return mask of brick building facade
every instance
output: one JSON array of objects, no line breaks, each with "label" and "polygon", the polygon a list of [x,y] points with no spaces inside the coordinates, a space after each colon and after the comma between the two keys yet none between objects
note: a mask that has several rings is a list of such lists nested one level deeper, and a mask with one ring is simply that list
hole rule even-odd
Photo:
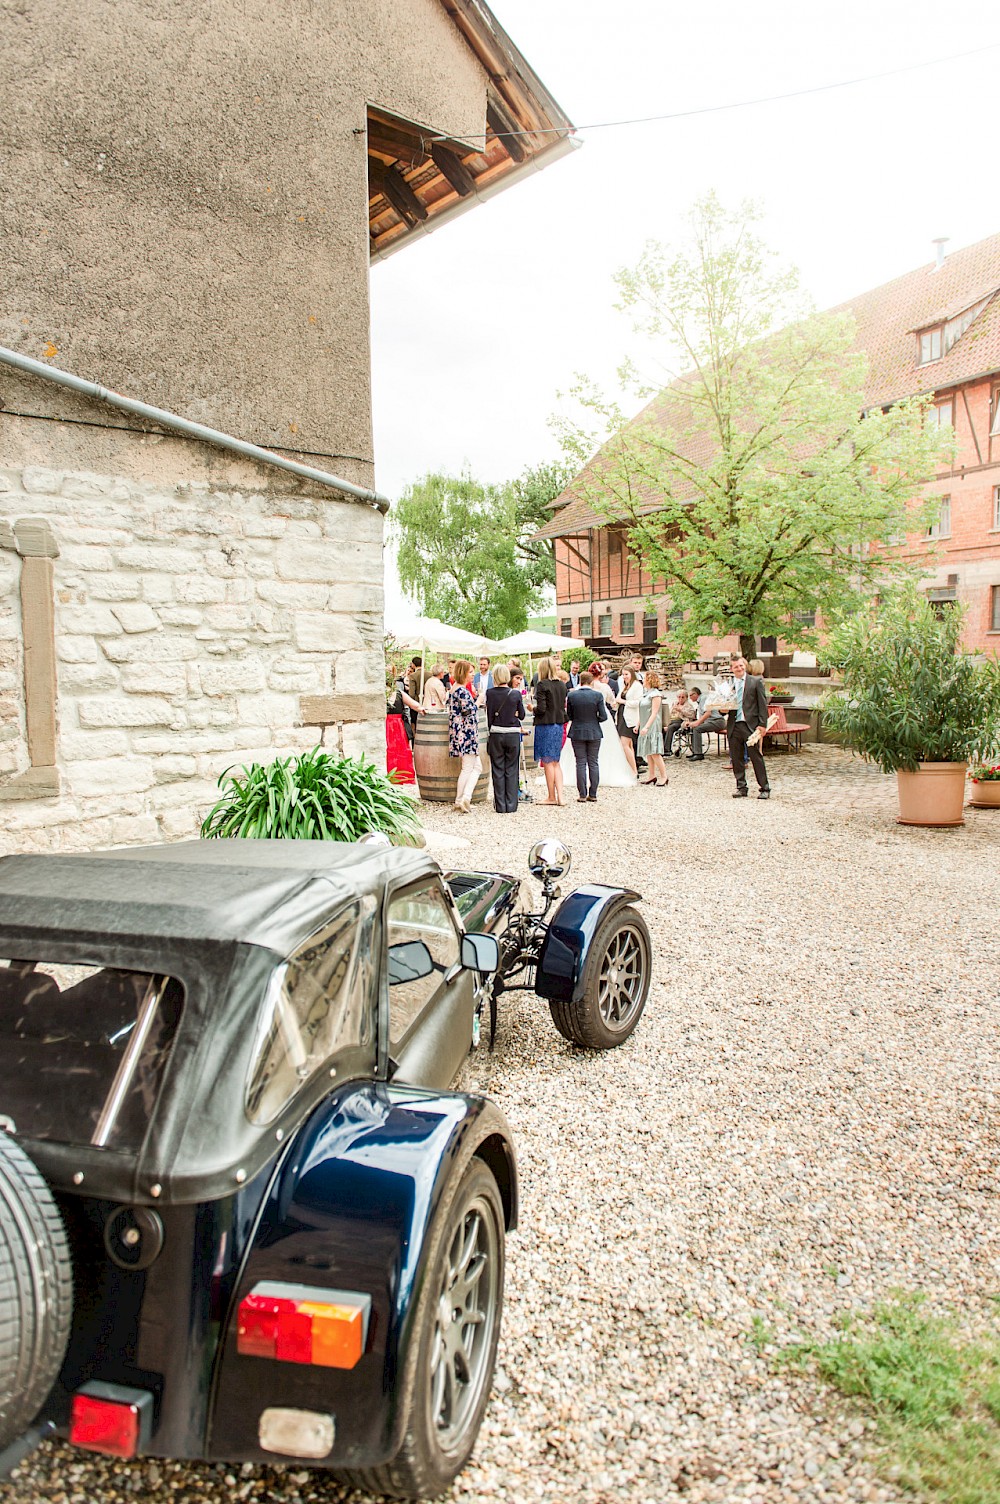
[{"label": "brick building facade", "polygon": [[[902,555],[925,568],[925,587],[933,600],[962,603],[966,609],[966,645],[973,650],[1000,653],[1000,233],[855,298],[832,311],[852,311],[857,325],[857,344],[867,355],[866,405],[886,407],[911,395],[933,395],[935,422],[952,424],[955,440],[954,463],[942,468],[924,490],[942,500],[940,520],[929,532],[911,533],[896,545]],[[584,637],[599,652],[612,645],[648,647],[671,634],[669,593],[628,550],[626,529],[607,522],[576,494],[572,483],[556,503],[555,515],[542,534],[554,538],[558,629],[564,634]],[[735,638],[702,638],[700,657],[737,646]]]}]

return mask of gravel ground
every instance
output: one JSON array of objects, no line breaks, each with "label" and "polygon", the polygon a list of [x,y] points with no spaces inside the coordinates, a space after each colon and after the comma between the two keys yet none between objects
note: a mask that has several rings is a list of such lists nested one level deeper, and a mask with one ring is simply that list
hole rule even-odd
[{"label": "gravel ground", "polygon": [[[530,841],[557,832],[574,850],[573,879],[637,886],[654,939],[655,980],[641,1027],[623,1049],[600,1056],[575,1051],[556,1034],[545,1006],[526,993],[504,998],[496,1053],[472,1056],[463,1084],[492,1094],[510,1117],[519,1148],[523,1196],[522,1228],[509,1242],[507,1307],[495,1390],[473,1462],[451,1492],[451,1499],[607,1504],[624,1498],[702,1504],[902,1500],[902,1493],[875,1473],[865,1421],[839,1408],[806,1379],[773,1370],[774,1347],[799,1334],[831,1334],[836,1316],[905,1287],[958,1307],[975,1328],[1000,1286],[998,1187],[1000,815],[969,810],[964,830],[913,831],[896,826],[894,785],[831,748],[808,748],[799,756],[771,758],[773,800],[734,803],[723,763],[672,763],[669,790],[607,791],[596,806],[524,807],[514,816],[429,810],[428,827],[471,842],[443,860],[522,873]],[[10,1504],[108,1504],[142,1495],[149,1504],[245,1499],[292,1504],[341,1496],[303,1470],[107,1464],[45,1447],[0,1494]]]}]

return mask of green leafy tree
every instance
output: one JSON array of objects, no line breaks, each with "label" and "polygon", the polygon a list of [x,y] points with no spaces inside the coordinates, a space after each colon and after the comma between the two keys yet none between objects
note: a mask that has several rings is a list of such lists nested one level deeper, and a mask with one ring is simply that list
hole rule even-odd
[{"label": "green leafy tree", "polygon": [[809,641],[795,617],[814,611],[829,619],[862,602],[876,582],[906,569],[884,546],[929,519],[932,509],[914,510],[920,487],[932,475],[950,436],[928,427],[924,399],[864,413],[865,358],[853,348],[854,323],[848,314],[815,315],[806,311],[794,271],[781,270],[751,228],[757,213],[750,204],[731,215],[710,195],[692,210],[690,244],[675,255],[651,244],[635,269],[619,273],[620,306],[630,315],[645,359],[654,364],[654,379],[640,377],[635,359],[619,372],[627,394],[648,401],[636,418],[582,380],[573,391],[585,414],[582,421],[556,420],[567,452],[580,472],[569,488],[603,515],[627,525],[629,546],[664,585],[673,613],[671,636],[681,648],[693,648],[699,636],[738,633],[744,653],[753,654],[756,633]]},{"label": "green leafy tree", "polygon": [[396,540],[399,578],[404,590],[416,600],[424,613],[489,637],[500,638],[525,629],[528,616],[539,610],[555,578],[551,543],[535,536],[549,518],[551,505],[570,475],[565,465],[531,467],[515,479],[496,486],[482,484],[467,473],[457,477],[433,472],[407,488],[394,510],[392,525]]}]

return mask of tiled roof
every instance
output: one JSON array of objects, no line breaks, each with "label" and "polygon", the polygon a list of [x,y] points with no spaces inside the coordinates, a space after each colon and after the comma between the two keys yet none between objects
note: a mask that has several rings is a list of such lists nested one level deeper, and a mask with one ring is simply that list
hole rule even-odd
[{"label": "tiled roof", "polygon": [[[868,367],[865,391],[866,407],[881,406],[908,396],[942,390],[1000,368],[1000,233],[946,256],[940,270],[933,262],[836,306],[831,312],[852,311],[857,324],[857,347],[867,352]],[[986,298],[987,306],[945,355],[933,362],[917,366],[917,331],[946,322]],[[607,524],[607,517],[596,512],[588,501],[574,494],[575,481],[556,501],[556,515],[539,533],[552,538]],[[600,454],[582,471],[582,475],[600,467]],[[644,412],[656,407],[656,398]]]}]

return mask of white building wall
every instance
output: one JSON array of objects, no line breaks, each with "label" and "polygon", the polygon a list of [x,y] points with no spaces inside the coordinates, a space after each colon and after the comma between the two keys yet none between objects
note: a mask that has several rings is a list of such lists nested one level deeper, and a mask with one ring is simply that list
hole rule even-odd
[{"label": "white building wall", "polygon": [[[228,765],[264,760],[322,743],[341,754],[367,753],[384,767],[382,516],[372,508],[326,495],[305,495],[295,481],[242,466],[238,488],[203,478],[189,465],[190,480],[173,484],[141,476],[28,467],[0,469],[0,851],[75,849],[194,836],[217,795],[216,779]],[[28,765],[22,661],[18,554],[11,542],[13,527],[31,518],[47,522],[58,553],[54,560],[58,794],[12,799],[12,787]]]}]

